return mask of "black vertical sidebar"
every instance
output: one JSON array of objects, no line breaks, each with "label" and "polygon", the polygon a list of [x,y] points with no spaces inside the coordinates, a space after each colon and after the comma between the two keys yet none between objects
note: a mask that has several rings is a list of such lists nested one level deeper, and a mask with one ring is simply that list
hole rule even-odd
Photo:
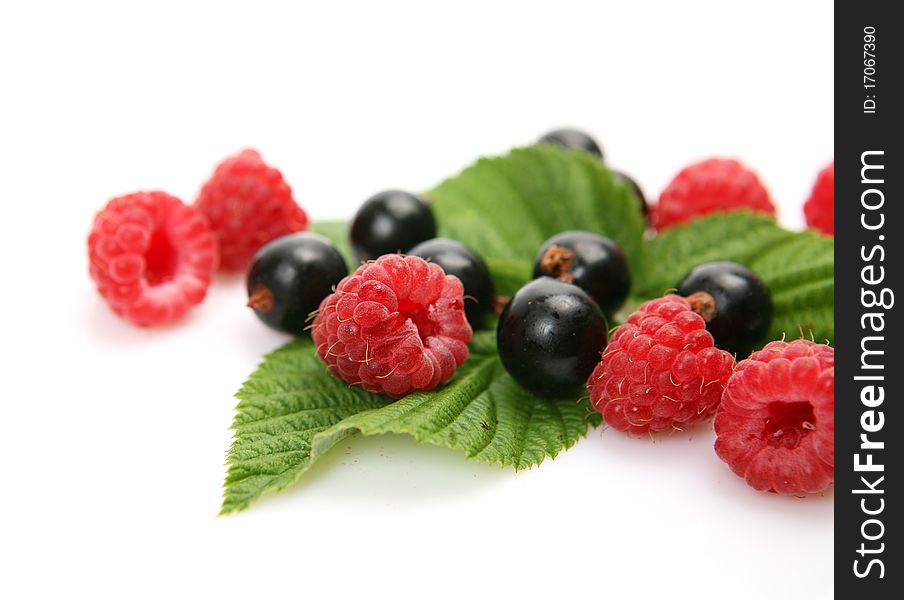
[{"label": "black vertical sidebar", "polygon": [[902,212],[902,131],[897,114],[904,109],[899,80],[904,74],[901,51],[904,23],[892,17],[894,3],[844,1],[835,4],[835,226],[835,309],[836,381],[835,586],[839,598],[881,599],[899,597],[904,589],[904,563],[901,551],[902,482],[900,456],[904,438],[904,398],[902,348],[904,344],[896,302],[904,302],[901,286],[904,256],[897,236],[904,235]]}]

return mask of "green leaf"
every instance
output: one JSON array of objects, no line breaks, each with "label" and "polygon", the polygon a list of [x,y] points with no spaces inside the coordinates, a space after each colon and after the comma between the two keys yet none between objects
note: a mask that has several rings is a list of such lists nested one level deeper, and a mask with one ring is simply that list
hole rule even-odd
[{"label": "green leaf", "polygon": [[547,457],[554,457],[586,434],[589,425],[601,423],[601,415],[592,409],[587,398],[568,397],[552,400],[539,397],[527,391],[512,379],[501,364],[495,345],[495,332],[481,332],[475,336],[469,357],[446,386],[434,391],[413,393],[388,406],[361,412],[314,436],[312,455],[315,459],[340,439],[354,432],[372,435],[387,433],[411,434],[418,442],[444,446],[464,451],[469,458],[486,463],[511,466],[518,470],[539,464]]},{"label": "green leaf", "polygon": [[521,261],[502,259],[488,259],[486,263],[493,279],[497,295],[510,297],[528,281],[533,278],[533,260],[529,261]]},{"label": "green leaf", "polygon": [[783,334],[791,338],[802,335],[820,340],[834,340],[834,239],[809,231],[797,233],[780,228],[772,217],[743,211],[708,215],[668,229],[649,241],[647,269],[637,278],[640,283],[635,288],[636,302],[660,295],[675,287],[692,268],[701,263],[718,260],[730,260],[746,265],[761,277],[772,292],[774,307],[772,327],[764,341],[781,338]]},{"label": "green leaf", "polygon": [[387,400],[348,385],[327,372],[324,364],[315,353],[313,342],[308,338],[291,342],[265,357],[262,363],[235,395],[239,400],[233,426],[235,436],[228,454],[228,469],[225,485],[222,514],[243,509],[263,493],[270,490],[281,490],[296,480],[309,467],[312,438],[318,432],[326,430],[351,415],[386,404]]},{"label": "green leaf", "polygon": [[349,230],[350,224],[346,221],[321,221],[311,223],[309,227],[310,231],[323,235],[331,240],[342,255],[350,271],[357,267],[359,263],[355,258],[351,248],[349,236]]},{"label": "green leaf", "polygon": [[549,144],[512,150],[507,156],[481,159],[458,175],[445,181],[426,194],[432,203],[441,235],[459,240],[472,248],[485,259],[501,295],[511,295],[531,277],[534,258],[542,243],[554,234],[573,229],[595,231],[613,239],[625,252],[632,269],[638,270],[643,262],[642,236],[645,225],[638,201],[629,187],[613,176],[599,160],[584,152],[565,150]]},{"label": "green leaf", "polygon": [[[780,228],[771,217],[742,212],[709,215],[672,228],[649,240],[643,237],[644,221],[633,193],[593,157],[548,145],[515,150],[503,157],[482,159],[427,194],[440,224],[440,234],[466,243],[486,259],[500,294],[511,295],[531,277],[533,259],[543,240],[568,228],[596,231],[615,240],[625,251],[633,272],[632,297],[622,314],[643,301],[673,289],[692,267],[711,260],[733,260],[755,270],[772,290],[775,312],[769,339],[801,334],[831,341],[834,335],[834,240],[812,232],[794,233]],[[602,419],[585,398],[542,399],[521,388],[503,369],[495,347],[495,332],[479,332],[473,339],[469,358],[446,384],[434,391],[413,393],[395,402],[350,386],[326,372],[309,339],[295,341],[269,355],[237,394],[239,403],[234,423],[235,437],[230,450],[222,513],[244,509],[263,493],[289,486],[338,441],[351,434],[405,433],[421,442],[458,449],[474,460],[522,469],[542,462],[574,444]],[[310,227],[334,241],[352,268],[356,265],[348,240],[347,222],[321,222]]]},{"label": "green leaf", "polygon": [[600,424],[601,418],[585,398],[541,399],[522,388],[504,371],[496,351],[494,331],[476,334],[467,360],[445,386],[430,392],[415,392],[396,402],[352,388],[326,372],[309,340],[298,340],[269,355],[237,395],[240,400],[234,425],[235,437],[228,459],[228,468],[222,513],[244,509],[265,491],[282,489],[296,480],[318,458],[341,439],[357,432],[367,435],[400,433],[412,435],[416,441],[463,450],[468,457],[482,462],[524,469],[553,457],[585,435],[589,426]]}]

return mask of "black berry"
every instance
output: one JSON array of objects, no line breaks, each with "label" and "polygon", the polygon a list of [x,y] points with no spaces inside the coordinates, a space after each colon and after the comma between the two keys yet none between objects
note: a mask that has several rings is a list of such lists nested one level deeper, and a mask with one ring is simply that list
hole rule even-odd
[{"label": "black berry", "polygon": [[538,140],[542,143],[551,143],[568,149],[581,150],[591,153],[601,159],[603,158],[603,153],[599,146],[593,138],[584,132],[574,129],[563,128],[548,132]]},{"label": "black berry", "polygon": [[649,218],[649,208],[644,194],[642,190],[634,179],[623,172],[615,170],[611,170],[612,174],[617,178],[627,184],[634,193],[640,203],[640,207],[645,217]]},{"label": "black berry", "polygon": [[701,264],[692,270],[678,285],[678,294],[688,297],[694,310],[703,317],[717,347],[736,354],[740,357],[746,357],[758,344],[767,333],[772,319],[773,308],[770,291],[760,278],[751,270],[737,263],[724,261]]},{"label": "black berry", "polygon": [[255,255],[247,277],[248,305],[263,322],[274,329],[295,335],[303,335],[309,315],[319,307],[320,303],[348,273],[346,265],[341,255],[327,237],[309,232],[304,232],[281,237],[263,246]]},{"label": "black berry", "polygon": [[465,310],[468,321],[475,330],[485,326],[488,316],[492,313],[495,299],[495,288],[484,260],[472,250],[458,241],[442,238],[435,238],[419,244],[409,250],[408,254],[427,259],[439,265],[446,273],[458,277],[464,286],[465,298]]},{"label": "black berry", "polygon": [[524,387],[538,394],[550,397],[565,396],[579,393],[597,363],[607,342],[607,326],[605,318],[596,303],[580,288],[548,277],[541,277],[525,285],[511,299],[502,312],[497,330],[498,350],[503,364],[509,373]]},{"label": "black berry", "polygon": [[630,290],[631,278],[625,255],[618,245],[610,239],[597,234],[585,231],[567,231],[556,235],[546,241],[537,254],[534,267],[534,277],[547,276],[578,286],[589,294],[596,302],[607,317],[611,317],[622,305]]},{"label": "black berry", "polygon": [[436,237],[436,224],[431,208],[417,196],[407,192],[396,190],[382,192],[368,199],[357,212],[351,227],[351,243],[358,258],[362,260],[371,260],[388,253],[405,252],[418,243]]}]

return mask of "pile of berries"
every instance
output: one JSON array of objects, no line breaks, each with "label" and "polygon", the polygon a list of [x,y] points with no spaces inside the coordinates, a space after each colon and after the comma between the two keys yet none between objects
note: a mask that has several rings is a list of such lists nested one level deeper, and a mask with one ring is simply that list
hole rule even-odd
[{"label": "pile of berries", "polygon": [[[676,292],[641,304],[613,333],[587,383],[591,401],[610,427],[633,434],[680,430],[715,416],[716,454],[756,490],[795,495],[821,492],[832,483],[834,464],[834,349],[808,340],[775,341],[754,352],[771,327],[772,305],[770,290],[756,274],[743,266],[729,261],[700,264],[676,284]],[[769,194],[756,175],[736,160],[710,159],[685,167],[664,189],[656,206],[644,211],[652,229],[659,231],[709,212],[743,209],[774,215],[775,209]],[[804,208],[807,224],[825,234],[834,234],[834,167],[832,163],[822,171]],[[545,135],[541,140],[603,157],[598,144],[585,134],[572,130],[562,130]],[[556,272],[574,260],[569,253],[545,249],[546,272]],[[577,275],[572,282],[588,290]],[[621,281],[612,274],[604,281]],[[735,363],[735,357],[750,357]],[[644,197],[632,184],[642,202]]]},{"label": "pile of berries", "polygon": [[216,269],[239,271],[246,268],[255,252],[268,241],[306,228],[307,216],[294,200],[291,189],[278,170],[267,165],[255,150],[246,150],[221,163],[203,186],[195,204],[190,206],[175,197],[160,191],[138,192],[114,198],[96,215],[88,241],[90,273],[100,294],[115,312],[137,325],[152,326],[170,323],[183,317],[189,308],[203,301]]},{"label": "pile of berries", "polygon": [[[255,150],[247,150],[220,163],[191,207],[162,191],[140,192],[115,198],[96,216],[89,238],[90,273],[101,295],[115,312],[138,325],[151,326],[175,321],[203,299],[216,269],[245,271],[249,308],[269,327],[294,336],[311,335],[317,353],[335,376],[366,390],[396,398],[442,385],[465,362],[474,330],[495,326],[500,361],[510,376],[526,389],[546,398],[573,397],[585,391],[611,428],[637,435],[684,429],[715,416],[716,454],[755,489],[789,494],[819,492],[833,482],[833,348],[806,341],[772,342],[757,350],[770,328],[773,307],[769,288],[752,270],[733,262],[711,262],[696,266],[667,294],[620,314],[633,285],[628,257],[614,241],[591,231],[565,231],[552,236],[537,249],[532,279],[510,298],[497,298],[488,266],[474,250],[455,240],[437,237],[437,223],[428,201],[400,189],[380,192],[363,203],[351,223],[349,241],[360,266],[350,273],[340,252],[328,238],[306,231],[308,219],[279,170],[267,165]],[[771,197],[756,175],[736,160],[710,159],[686,167],[666,187],[655,206],[649,206],[638,184],[624,173],[612,171],[632,191],[652,230],[662,230],[705,213],[743,208],[774,215]],[[833,165],[821,172],[805,209],[808,224],[831,236],[833,229]],[[564,129],[548,133],[538,141],[604,157],[598,143],[582,131]],[[623,324],[609,330],[618,314]]]}]

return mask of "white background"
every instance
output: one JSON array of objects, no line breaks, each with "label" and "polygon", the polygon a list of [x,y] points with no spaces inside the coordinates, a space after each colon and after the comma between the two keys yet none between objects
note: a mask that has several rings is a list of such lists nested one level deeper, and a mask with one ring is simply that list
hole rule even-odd
[{"label": "white background", "polygon": [[555,460],[519,474],[469,462],[452,450],[417,446],[405,436],[356,439],[340,444],[291,490],[265,498],[242,515],[216,518],[236,390],[264,353],[285,342],[245,310],[241,276],[219,277],[204,303],[175,327],[137,329],[110,314],[88,280],[84,243],[94,213],[114,194],[159,187],[190,201],[219,159],[248,145],[285,173],[312,218],[348,217],[365,197],[388,186],[425,190],[478,157],[530,142],[550,127],[575,124],[596,134],[612,164],[634,174],[653,197],[683,164],[715,153],[739,156],[761,173],[789,227],[802,226],[801,206],[816,173],[833,155],[833,15],[829,3],[552,3],[315,3],[3,2],[0,12],[0,192],[2,196],[2,412],[0,416],[0,596],[7,598],[189,598],[366,597],[824,598],[832,596],[833,494],[799,500],[754,493],[715,457],[709,428],[651,441],[600,429]]}]

